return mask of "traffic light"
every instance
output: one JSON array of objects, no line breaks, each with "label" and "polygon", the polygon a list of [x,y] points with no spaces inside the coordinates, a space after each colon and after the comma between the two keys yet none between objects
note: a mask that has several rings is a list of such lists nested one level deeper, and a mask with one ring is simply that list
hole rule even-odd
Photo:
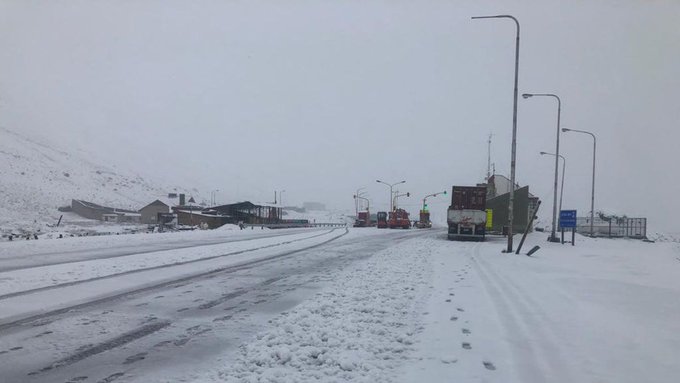
[{"label": "traffic light", "polygon": [[423,210],[428,210],[428,205],[426,204],[424,204],[424,206]]},{"label": "traffic light", "polygon": [[406,194],[407,197],[410,197],[410,193],[408,191]]}]

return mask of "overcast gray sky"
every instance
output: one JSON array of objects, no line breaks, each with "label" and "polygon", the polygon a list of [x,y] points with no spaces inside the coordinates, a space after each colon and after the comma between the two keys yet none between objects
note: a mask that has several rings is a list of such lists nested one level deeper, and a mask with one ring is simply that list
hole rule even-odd
[{"label": "overcast gray sky", "polygon": [[[336,208],[353,208],[352,191],[365,185],[376,208],[384,209],[388,203],[388,187],[374,183],[376,178],[393,182],[407,180],[402,190],[415,193],[408,204],[414,214],[422,195],[485,180],[488,133],[493,133],[492,158],[498,174],[509,174],[515,25],[509,20],[470,20],[470,16],[509,13],[522,23],[519,92],[556,93],[563,99],[562,126],[594,132],[598,137],[598,150],[596,207],[651,218],[653,227],[680,228],[670,217],[680,209],[676,164],[680,106],[680,1],[79,1],[0,1],[0,125],[15,131],[39,135],[95,151],[117,146],[117,163],[166,179],[171,184],[193,184],[203,189],[220,188],[220,200],[271,199],[273,189],[285,189],[286,204],[318,199]],[[545,201],[542,217],[552,209],[552,161],[538,152],[555,150],[556,103],[550,98],[519,99],[517,181]],[[562,154],[568,157],[563,207],[589,212],[591,141],[587,135],[562,134]],[[448,198],[431,203],[432,209],[446,209]]]}]

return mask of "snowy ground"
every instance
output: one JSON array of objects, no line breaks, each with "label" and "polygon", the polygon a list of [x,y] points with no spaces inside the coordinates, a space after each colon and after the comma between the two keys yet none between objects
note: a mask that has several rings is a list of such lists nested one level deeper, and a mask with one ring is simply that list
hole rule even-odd
[{"label": "snowy ground", "polygon": [[[479,381],[486,382],[674,382],[680,373],[676,355],[680,352],[680,277],[680,244],[672,240],[656,242],[578,238],[575,246],[546,243],[544,232],[529,236],[524,251],[537,244],[543,247],[532,257],[502,254],[505,239],[492,237],[485,243],[449,242],[442,230],[382,230],[371,228],[343,230],[237,231],[221,237],[212,232],[182,234],[182,241],[163,244],[172,236],[138,235],[53,240],[54,250],[36,241],[0,245],[0,279],[4,281],[0,302],[0,382],[302,382],[306,381],[409,382]],[[135,238],[162,239],[146,243]]]},{"label": "snowy ground", "polygon": [[680,347],[680,309],[679,254],[676,247],[625,240],[580,239],[577,247],[542,242],[544,234],[535,234],[526,245],[539,244],[545,248],[533,257],[500,254],[505,245],[501,239],[481,244],[446,242],[441,236],[414,239],[397,248],[387,248],[357,267],[343,273],[323,292],[272,321],[272,328],[243,344],[234,362],[213,375],[196,380],[262,382],[343,381],[446,382],[450,381],[541,382],[674,382],[680,372],[676,357]]}]

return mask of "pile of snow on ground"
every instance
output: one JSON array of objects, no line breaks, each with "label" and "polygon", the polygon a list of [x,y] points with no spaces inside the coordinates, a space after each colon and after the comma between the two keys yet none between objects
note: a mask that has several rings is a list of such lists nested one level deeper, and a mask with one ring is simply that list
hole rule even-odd
[{"label": "pile of snow on ground", "polygon": [[404,245],[413,249],[387,249],[345,273],[329,284],[327,288],[312,299],[271,321],[271,329],[260,334],[250,343],[242,345],[237,361],[221,372],[219,377],[227,381],[253,382],[350,381],[385,382],[394,380],[393,370],[409,358],[414,336],[422,327],[419,322],[419,308],[426,293],[426,285],[432,270],[428,260],[428,251],[421,248],[421,240],[414,240]]}]

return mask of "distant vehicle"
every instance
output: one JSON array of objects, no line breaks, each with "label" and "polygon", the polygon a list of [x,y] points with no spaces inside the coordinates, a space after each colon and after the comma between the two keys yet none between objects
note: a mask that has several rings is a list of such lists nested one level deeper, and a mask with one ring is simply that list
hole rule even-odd
[{"label": "distant vehicle", "polygon": [[486,187],[460,186],[452,186],[452,201],[447,213],[448,233],[448,239],[453,240],[472,240],[483,241],[485,238],[485,231],[487,215],[486,212]]},{"label": "distant vehicle", "polygon": [[372,225],[371,219],[369,211],[361,211],[363,212],[358,212],[358,213],[357,217],[353,226],[356,227],[368,227]]},{"label": "distant vehicle", "polygon": [[408,229],[411,227],[411,223],[409,219],[409,213],[402,209],[396,209],[389,213],[389,218],[387,223],[389,228],[393,229],[398,228]]},{"label": "distant vehicle", "polygon": [[377,215],[377,227],[380,228],[386,228],[388,227],[387,218],[387,212],[378,212]]},{"label": "distant vehicle", "polygon": [[414,225],[418,228],[430,228],[432,227],[432,223],[430,220],[430,214],[428,210],[420,210],[420,214],[419,219]]}]

